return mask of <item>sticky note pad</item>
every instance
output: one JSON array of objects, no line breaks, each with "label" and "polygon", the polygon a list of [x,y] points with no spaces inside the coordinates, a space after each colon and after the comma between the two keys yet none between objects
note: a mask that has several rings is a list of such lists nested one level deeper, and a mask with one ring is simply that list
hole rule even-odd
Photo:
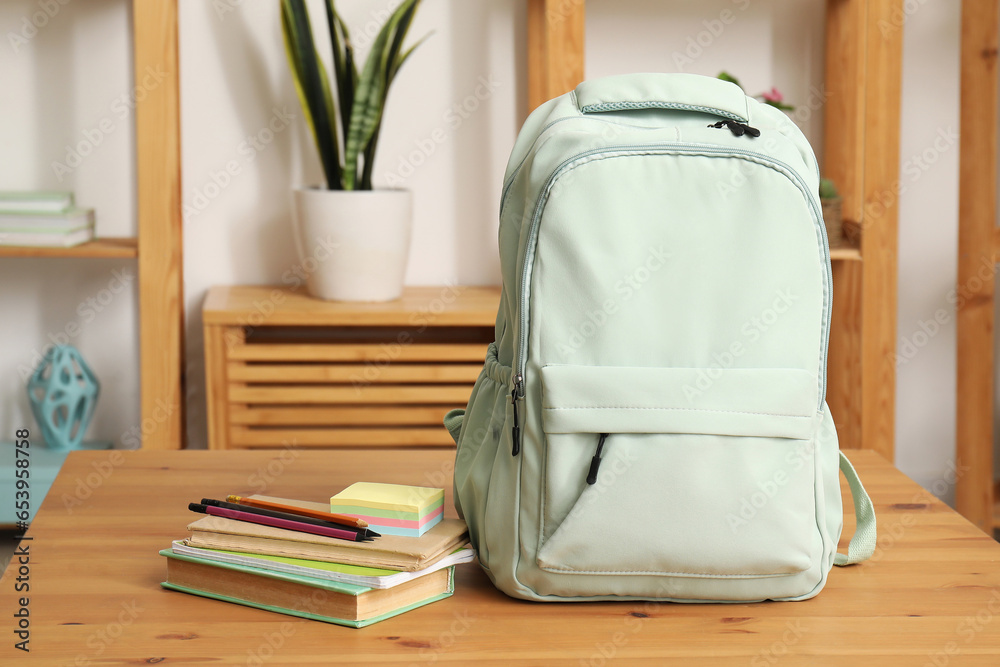
[{"label": "sticky note pad", "polygon": [[353,516],[366,521],[373,530],[380,533],[391,535],[419,537],[439,522],[443,516],[444,489],[368,482],[358,482],[330,498],[331,512]]}]

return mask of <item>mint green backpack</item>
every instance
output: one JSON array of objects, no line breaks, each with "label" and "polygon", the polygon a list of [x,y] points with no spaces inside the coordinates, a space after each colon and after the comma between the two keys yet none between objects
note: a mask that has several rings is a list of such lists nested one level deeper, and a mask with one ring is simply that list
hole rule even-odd
[{"label": "mint green backpack", "polygon": [[[483,567],[499,589],[514,597],[536,600],[656,599],[683,602],[801,600],[819,593],[832,566],[854,563],[873,554],[876,522],[871,503],[848,460],[839,453],[836,431],[825,400],[831,293],[830,256],[818,198],[818,168],[804,135],[781,111],[748,98],[734,83],[688,74],[637,74],[592,80],[538,108],[525,122],[512,152],[502,191],[499,238],[503,288],[493,343],[465,411],[450,412],[444,422],[456,440],[455,498]],[[837,470],[845,472],[854,495],[858,526],[846,555],[835,552],[844,520]]]}]

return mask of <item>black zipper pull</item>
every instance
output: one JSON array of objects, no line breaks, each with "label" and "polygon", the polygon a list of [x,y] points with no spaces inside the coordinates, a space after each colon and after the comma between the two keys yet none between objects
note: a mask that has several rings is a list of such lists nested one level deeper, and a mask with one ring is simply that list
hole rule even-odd
[{"label": "black zipper pull", "polygon": [[713,128],[720,129],[723,127],[728,127],[735,136],[743,136],[745,133],[751,137],[760,137],[760,131],[746,124],[731,120],[723,120],[707,126]]},{"label": "black zipper pull", "polygon": [[600,434],[595,456],[592,459],[588,475],[586,480],[588,485],[596,484],[598,472],[602,459],[601,457],[605,441],[609,434],[605,433]]},{"label": "black zipper pull", "polygon": [[512,440],[512,456],[517,456],[520,451],[520,430],[517,401],[523,384],[523,377],[519,374],[514,377],[514,384],[511,393],[511,397],[513,413]]}]

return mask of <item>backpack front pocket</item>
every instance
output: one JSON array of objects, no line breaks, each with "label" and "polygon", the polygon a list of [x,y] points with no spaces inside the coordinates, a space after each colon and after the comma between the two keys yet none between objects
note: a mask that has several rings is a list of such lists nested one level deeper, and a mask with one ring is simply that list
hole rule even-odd
[{"label": "backpack front pocket", "polygon": [[542,367],[542,421],[545,443],[538,567],[551,572],[609,575],[663,575],[697,577],[760,577],[789,575],[807,570],[824,546],[817,527],[814,440],[819,405],[817,376],[800,369],[643,368],[557,365]]}]

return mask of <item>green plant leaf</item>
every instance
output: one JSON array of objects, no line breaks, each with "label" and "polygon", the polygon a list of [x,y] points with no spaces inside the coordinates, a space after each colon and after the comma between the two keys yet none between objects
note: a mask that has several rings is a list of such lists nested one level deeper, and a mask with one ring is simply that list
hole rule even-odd
[{"label": "green plant leaf", "polygon": [[408,59],[415,49],[425,42],[428,38],[434,34],[433,30],[422,37],[407,50],[397,57],[397,61],[393,71],[393,78],[405,62]]},{"label": "green plant leaf", "polygon": [[397,24],[394,30],[394,34],[386,51],[383,58],[383,65],[385,68],[387,82],[391,82],[396,70],[397,58],[418,6],[420,0],[415,0],[400,16]]},{"label": "green plant leaf", "polygon": [[738,79],[726,71],[721,71],[717,76],[718,79],[732,83],[736,84],[738,86],[742,87]]},{"label": "green plant leaf", "polygon": [[349,30],[337,11],[333,0],[326,0],[327,25],[330,33],[337,88],[337,94],[342,136],[346,142],[357,79],[357,73]]},{"label": "green plant leaf", "polygon": [[405,0],[390,17],[377,35],[358,81],[345,150],[344,179],[345,189],[353,189],[359,185],[358,178],[359,157],[365,156],[369,165],[365,170],[368,174],[367,180],[363,172],[361,179],[361,187],[367,184],[370,189],[370,175],[374,152],[390,81],[390,72],[394,73],[399,46],[405,36],[405,31],[400,30],[401,24],[408,15],[405,25],[408,26],[420,0]]},{"label": "green plant leaf", "polygon": [[341,189],[342,171],[339,159],[339,149],[334,118],[335,112],[327,74],[316,49],[308,13],[303,0],[282,0],[282,11],[283,33],[291,68],[296,81],[296,90],[312,131],[329,189]]}]

